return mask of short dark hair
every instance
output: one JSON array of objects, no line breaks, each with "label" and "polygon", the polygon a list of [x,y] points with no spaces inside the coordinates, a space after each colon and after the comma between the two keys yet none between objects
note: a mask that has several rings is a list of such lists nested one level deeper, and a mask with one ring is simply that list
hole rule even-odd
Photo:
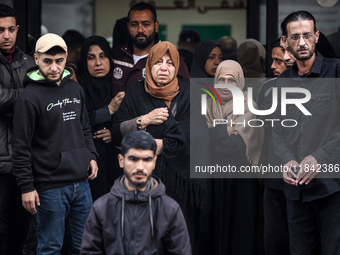
[{"label": "short dark hair", "polygon": [[133,11],[137,11],[150,10],[153,15],[153,21],[156,22],[157,20],[157,14],[155,8],[150,4],[143,2],[139,2],[131,7],[129,11],[127,16],[129,20],[129,16],[132,10]]},{"label": "short dark hair", "polygon": [[273,49],[277,47],[283,48],[280,46],[280,38],[279,38],[277,39],[276,40],[272,42],[271,47]]},{"label": "short dark hair", "polygon": [[16,21],[17,20],[16,13],[16,11],[12,8],[9,6],[4,4],[0,4],[0,17],[14,17]]},{"label": "short dark hair", "polygon": [[313,15],[307,11],[298,11],[290,14],[282,21],[281,26],[282,35],[287,36],[287,24],[291,22],[302,20],[312,20],[314,25],[314,32],[317,31],[316,28],[316,21]]},{"label": "short dark hair", "polygon": [[75,50],[79,47],[81,47],[86,38],[80,32],[76,30],[70,30],[67,30],[62,36],[70,52],[71,51]]},{"label": "short dark hair", "polygon": [[121,154],[124,156],[127,152],[129,149],[133,148],[147,150],[151,150],[154,152],[154,156],[156,153],[157,145],[155,140],[148,132],[144,131],[134,131],[127,133],[123,138],[123,139],[121,143]]},{"label": "short dark hair", "polygon": [[55,46],[53,47],[47,51],[43,53],[39,52],[36,52],[38,56],[41,56],[42,54],[46,54],[54,56],[57,54],[62,53],[66,53],[64,49],[59,46]]}]

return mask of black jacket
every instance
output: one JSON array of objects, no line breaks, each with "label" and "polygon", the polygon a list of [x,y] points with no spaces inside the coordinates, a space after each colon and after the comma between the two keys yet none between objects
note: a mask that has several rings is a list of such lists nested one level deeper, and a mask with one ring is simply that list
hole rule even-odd
[{"label": "black jacket", "polygon": [[13,172],[17,178],[18,184],[24,194],[34,190],[40,191],[63,186],[72,183],[86,180],[88,176],[88,166],[91,160],[96,158],[96,150],[94,146],[90,126],[89,126],[83,91],[78,83],[70,79],[71,75],[71,70],[65,70],[62,81],[59,87],[56,83],[47,81],[37,74],[38,67],[29,69],[24,82],[25,88],[19,95],[15,104],[14,124],[13,133]]},{"label": "black jacket", "polygon": [[128,191],[123,185],[125,176],[116,180],[111,192],[96,200],[89,215],[84,231],[82,242],[81,254],[96,254],[121,255],[125,254],[146,255],[166,254],[191,255],[191,246],[186,224],[179,205],[172,199],[165,194],[165,187],[158,178],[151,178],[151,186],[149,191]]},{"label": "black jacket", "polygon": [[7,173],[11,172],[12,168],[11,158],[12,150],[12,135],[13,119],[11,115],[13,112],[14,101],[22,89],[23,87],[23,81],[26,74],[27,69],[35,65],[33,58],[25,55],[17,46],[12,56],[12,61],[10,64],[6,59],[0,51],[0,173]]}]

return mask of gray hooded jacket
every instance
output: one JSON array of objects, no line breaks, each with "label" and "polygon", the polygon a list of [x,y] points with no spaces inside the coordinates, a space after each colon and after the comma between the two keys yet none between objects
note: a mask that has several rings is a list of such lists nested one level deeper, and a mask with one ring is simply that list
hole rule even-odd
[{"label": "gray hooded jacket", "polygon": [[82,243],[81,254],[100,254],[121,255],[125,254],[134,255],[151,255],[166,254],[191,255],[191,246],[186,224],[181,210],[178,204],[171,198],[165,194],[165,187],[157,177],[152,177],[149,191],[130,191],[123,187],[124,176],[115,181],[114,185],[109,193],[96,200],[89,215],[84,231]]}]

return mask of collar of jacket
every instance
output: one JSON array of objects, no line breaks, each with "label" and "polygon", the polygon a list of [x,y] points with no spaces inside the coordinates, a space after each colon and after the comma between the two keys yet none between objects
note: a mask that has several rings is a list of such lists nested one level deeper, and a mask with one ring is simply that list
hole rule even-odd
[{"label": "collar of jacket", "polygon": [[124,233],[125,211],[125,201],[135,202],[139,201],[148,202],[149,206],[149,213],[151,232],[152,236],[154,236],[154,229],[152,203],[152,198],[165,194],[165,186],[161,183],[160,179],[154,176],[150,177],[151,186],[149,191],[130,191],[125,188],[123,183],[125,179],[125,176],[123,176],[116,180],[114,185],[111,190],[114,195],[120,197],[122,200],[121,218],[122,238],[124,238]]},{"label": "collar of jacket", "polygon": [[149,191],[136,191],[138,192],[127,190],[122,183],[124,181],[125,177],[126,176],[121,176],[123,177],[118,178],[111,189],[111,193],[117,197],[118,197],[125,200],[126,201],[135,202],[133,201],[143,202],[147,202],[149,199],[149,195],[153,198],[163,195],[165,195],[165,187],[158,177],[154,176],[151,176],[150,180],[151,182],[151,186]]},{"label": "collar of jacket", "polygon": [[[321,70],[324,57],[323,57],[321,53],[316,50],[315,49],[316,58],[311,69],[309,74],[305,77],[307,77],[312,73],[318,74],[321,73]],[[293,65],[291,70],[292,78],[303,79],[298,73],[298,67],[296,61]]]},{"label": "collar of jacket", "polygon": [[54,82],[47,82],[46,79],[41,79],[37,80],[31,79],[32,78],[28,75],[31,73],[38,70],[39,68],[39,66],[36,66],[29,68],[26,73],[26,76],[23,84],[25,88],[29,83],[33,82],[41,84],[51,84],[52,86],[56,86],[60,87],[68,81],[69,81],[73,74],[73,73],[72,69],[67,66],[65,66],[62,77],[63,77],[60,85],[58,85]]}]

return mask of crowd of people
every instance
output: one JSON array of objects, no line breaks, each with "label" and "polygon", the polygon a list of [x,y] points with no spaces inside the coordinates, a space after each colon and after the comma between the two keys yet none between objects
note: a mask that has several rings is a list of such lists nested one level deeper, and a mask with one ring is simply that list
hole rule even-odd
[{"label": "crowd of people", "polygon": [[[154,6],[141,2],[132,6],[125,18],[118,20],[113,33],[115,44],[111,47],[104,37],[96,35],[86,38],[71,29],[61,37],[50,32],[37,39],[32,54],[21,51],[16,44],[18,28],[15,9],[0,3],[0,255],[102,254],[263,255],[340,254],[340,202],[340,180],[336,173],[340,163],[340,85],[336,78],[340,75],[340,61],[324,35],[316,27],[316,21],[311,13],[302,10],[289,14],[281,23],[282,36],[272,43],[272,71],[274,78],[266,81],[266,49],[260,42],[249,38],[237,46],[235,39],[225,36],[218,41],[201,39],[198,32],[191,29],[182,30],[177,47],[169,41],[160,41],[158,34],[159,24]],[[207,179],[190,177],[190,158],[195,154],[200,155],[198,164],[232,166],[239,170],[242,166],[282,166],[286,170],[279,173],[240,177]],[[201,114],[201,91],[190,84],[190,79],[204,79],[216,94],[207,100],[206,114]],[[233,87],[243,92],[242,115],[235,112],[236,97],[233,92]],[[245,125],[255,120],[266,125]],[[259,113],[271,109],[278,106],[265,116]],[[217,125],[215,120],[226,120]],[[281,125],[288,122],[293,126]]]}]

